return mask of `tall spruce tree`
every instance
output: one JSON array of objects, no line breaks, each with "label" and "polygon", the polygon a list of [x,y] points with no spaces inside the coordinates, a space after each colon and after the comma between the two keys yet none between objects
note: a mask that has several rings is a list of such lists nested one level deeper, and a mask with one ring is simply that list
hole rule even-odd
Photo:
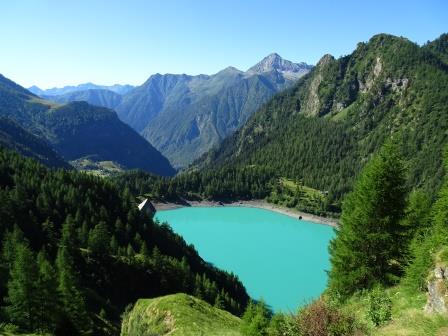
[{"label": "tall spruce tree", "polygon": [[38,307],[36,292],[37,269],[34,255],[28,246],[22,242],[15,247],[15,256],[14,261],[10,270],[10,277],[8,283],[8,295],[7,299],[8,305],[6,309],[10,321],[25,330],[30,331],[34,330],[38,325],[37,317]]},{"label": "tall spruce tree", "polygon": [[61,301],[67,320],[69,324],[68,328],[73,329],[80,333],[84,333],[89,332],[91,325],[87,312],[85,300],[79,287],[79,282],[74,260],[75,247],[74,242],[76,233],[73,221],[69,216],[63,224],[62,233],[61,244],[58,250],[56,262],[58,273],[58,289]]},{"label": "tall spruce tree", "polygon": [[107,226],[105,222],[101,222],[95,226],[89,233],[88,240],[88,246],[92,254],[98,256],[103,256],[108,254],[110,250],[110,235],[108,231]]},{"label": "tall spruce tree", "polygon": [[[444,254],[447,255],[448,238],[448,175],[445,173],[444,182],[442,187],[439,191],[437,199],[433,205],[429,215],[430,220],[425,219],[416,234],[411,244],[410,250],[411,254],[410,263],[406,269],[406,275],[403,282],[405,286],[414,291],[417,290],[425,291],[427,288],[427,277],[429,273],[434,267],[435,261],[441,252],[445,251]],[[448,148],[445,149],[444,162],[445,172],[448,171]]]},{"label": "tall spruce tree", "polygon": [[55,270],[44,251],[40,251],[37,257],[37,262],[38,272],[36,284],[36,290],[37,304],[39,309],[37,310],[38,330],[42,332],[53,332],[57,327],[59,320],[59,316],[60,306],[57,293],[57,275]]},{"label": "tall spruce tree", "polygon": [[242,335],[249,336],[259,336],[268,335],[268,329],[271,316],[272,318],[272,313],[262,299],[258,302],[250,301],[242,317],[240,328]]},{"label": "tall spruce tree", "polygon": [[405,176],[405,168],[397,147],[391,143],[387,143],[371,160],[362,171],[353,191],[345,199],[339,228],[336,236],[330,244],[331,270],[329,274],[329,287],[330,293],[337,294],[343,298],[358,290],[369,288],[378,283],[386,284],[392,281],[399,271],[400,254],[404,228],[401,224],[406,201]]}]

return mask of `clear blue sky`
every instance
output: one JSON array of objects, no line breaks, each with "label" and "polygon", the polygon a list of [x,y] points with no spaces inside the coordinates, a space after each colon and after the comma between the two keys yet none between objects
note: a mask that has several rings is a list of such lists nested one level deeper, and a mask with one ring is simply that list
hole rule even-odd
[{"label": "clear blue sky", "polygon": [[340,0],[315,1],[283,0],[125,0],[6,0],[0,2],[0,73],[25,86],[35,84],[44,88],[89,82],[101,84],[123,83],[140,84],[153,73],[165,73],[212,74],[229,65],[245,70],[271,52],[276,52],[287,59],[315,64],[323,54],[330,53],[336,57],[350,53],[359,41],[365,41],[375,34],[383,32],[406,37],[420,44],[437,37],[444,32],[448,32],[448,0]]}]

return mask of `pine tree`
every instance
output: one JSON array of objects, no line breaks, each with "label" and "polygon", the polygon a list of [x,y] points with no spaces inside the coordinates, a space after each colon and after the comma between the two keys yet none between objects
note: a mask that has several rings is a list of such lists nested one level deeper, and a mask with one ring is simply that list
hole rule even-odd
[{"label": "pine tree", "polygon": [[224,300],[222,296],[221,297],[221,293],[218,293],[216,296],[214,304],[214,307],[221,309],[225,309]]},{"label": "pine tree", "polygon": [[[444,183],[438,194],[437,200],[433,205],[430,211],[429,217],[432,223],[427,224],[425,220],[426,215],[423,211],[423,224],[412,241],[410,248],[411,255],[410,264],[406,269],[406,275],[403,282],[406,287],[413,291],[419,290],[424,291],[427,289],[427,277],[430,271],[434,268],[434,264],[437,257],[444,249],[446,255],[446,246],[448,246],[448,175],[445,173]],[[448,171],[448,149],[447,147],[444,157],[445,172]]]},{"label": "pine tree", "polygon": [[110,240],[110,236],[108,232],[106,224],[104,222],[100,222],[89,232],[88,245],[89,248],[92,253],[97,256],[103,256],[108,254],[109,250]]},{"label": "pine tree", "polygon": [[397,265],[401,259],[403,228],[400,221],[404,213],[406,192],[405,187],[405,172],[402,160],[396,147],[388,142],[366,166],[362,172],[353,190],[344,201],[340,224],[336,237],[331,243],[329,248],[332,268],[329,274],[329,286],[330,292],[343,298],[355,291],[371,287],[377,283],[389,283],[397,273]]},{"label": "pine tree", "polygon": [[7,270],[11,268],[15,258],[16,250],[17,246],[24,241],[23,233],[17,225],[15,225],[13,231],[6,231],[3,239],[2,246],[3,246],[2,251],[2,263],[6,264]]},{"label": "pine tree", "polygon": [[21,327],[25,330],[30,331],[34,330],[37,326],[37,317],[38,307],[36,295],[36,291],[37,269],[35,259],[33,253],[25,243],[21,243],[15,247],[15,256],[14,261],[10,270],[10,278],[8,282],[8,295],[7,299],[8,305],[6,308],[7,314],[11,322]]},{"label": "pine tree", "polygon": [[141,245],[140,251],[139,253],[146,258],[149,257],[149,252],[146,242],[143,241]]},{"label": "pine tree", "polygon": [[241,333],[246,336],[263,336],[267,335],[268,331],[269,324],[272,314],[262,299],[257,303],[250,301],[242,317],[240,328]]},{"label": "pine tree", "polygon": [[50,332],[54,331],[57,325],[59,318],[58,318],[60,306],[57,293],[57,275],[55,270],[49,261],[44,251],[38,253],[37,259],[38,275],[36,283],[36,288],[37,302],[39,309],[37,312],[37,318],[39,325],[39,330],[43,332]]},{"label": "pine tree", "polygon": [[74,238],[75,232],[73,222],[69,219],[63,224],[62,233],[61,246],[60,246],[57,254],[56,263],[58,274],[58,290],[61,302],[63,308],[67,319],[70,324],[70,327],[80,332],[84,332],[90,329],[90,322],[87,314],[87,310],[84,298],[79,288],[79,284],[78,275],[75,269],[74,256],[75,251]]},{"label": "pine tree", "polygon": [[131,258],[135,256],[135,251],[130,243],[129,243],[126,250],[126,254],[128,258]]},{"label": "pine tree", "polygon": [[119,247],[118,242],[115,236],[112,236],[111,240],[110,241],[110,248],[111,254],[116,255],[118,255],[118,251]]}]

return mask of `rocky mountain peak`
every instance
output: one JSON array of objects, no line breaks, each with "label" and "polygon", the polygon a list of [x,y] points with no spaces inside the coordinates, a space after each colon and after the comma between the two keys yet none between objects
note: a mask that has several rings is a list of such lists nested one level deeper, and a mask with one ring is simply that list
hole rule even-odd
[{"label": "rocky mountain peak", "polygon": [[282,73],[286,73],[302,75],[310,70],[313,67],[305,63],[294,63],[288,60],[282,58],[279,54],[275,53],[271,53],[247,71],[249,73],[255,73],[259,74],[276,70]]}]

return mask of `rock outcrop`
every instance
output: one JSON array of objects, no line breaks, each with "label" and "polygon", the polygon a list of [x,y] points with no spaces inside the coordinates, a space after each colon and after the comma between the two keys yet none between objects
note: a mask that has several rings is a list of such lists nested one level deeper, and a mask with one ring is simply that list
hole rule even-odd
[{"label": "rock outcrop", "polygon": [[428,299],[427,303],[425,307],[425,311],[429,313],[448,313],[448,267],[444,265],[437,264],[428,282],[427,289],[428,287]]}]

